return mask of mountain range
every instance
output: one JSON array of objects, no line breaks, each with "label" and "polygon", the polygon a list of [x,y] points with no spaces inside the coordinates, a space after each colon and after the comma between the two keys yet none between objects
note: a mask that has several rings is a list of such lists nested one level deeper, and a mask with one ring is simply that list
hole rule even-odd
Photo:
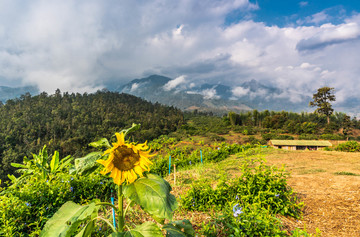
[{"label": "mountain range", "polygon": [[263,110],[267,109],[272,110],[304,111],[308,109],[308,103],[312,98],[302,95],[300,100],[304,103],[293,102],[287,98],[282,90],[264,85],[255,80],[247,81],[236,87],[232,87],[220,84],[204,84],[197,86],[192,84],[181,78],[172,79],[167,77],[157,75],[153,75],[148,77],[140,79],[135,79],[124,85],[118,87],[114,90],[123,93],[128,93],[145,99],[152,102],[157,102],[168,105],[174,106],[186,111],[196,110],[207,112],[211,111],[215,113],[223,113],[229,111],[240,112],[248,111],[254,109]]},{"label": "mountain range", "polygon": [[[308,103],[313,99],[309,96],[304,94],[300,91],[288,91],[260,83],[254,79],[235,86],[224,85],[220,83],[216,84],[204,84],[196,85],[184,77],[173,78],[157,75],[152,75],[147,77],[132,80],[125,84],[118,86],[110,85],[104,85],[111,91],[131,94],[137,96],[154,103],[159,103],[176,107],[184,111],[191,111],[196,110],[204,112],[210,112],[221,115],[230,111],[233,111],[237,113],[249,111],[255,109],[260,110],[270,110],[279,111],[283,110],[296,112],[307,111],[313,111],[313,108],[309,108]],[[0,101],[4,102],[8,99],[12,99],[28,92],[33,95],[39,94],[39,90],[35,87],[19,87],[15,88],[0,86]],[[359,115],[360,107],[360,99],[356,98],[350,98],[340,103],[334,103],[334,110],[348,113],[353,116]]]},{"label": "mountain range", "polygon": [[39,93],[39,92],[38,88],[33,86],[19,87],[15,87],[0,86],[0,100],[3,104],[4,103],[9,99],[12,99],[17,98],[24,94],[29,93],[32,95],[35,95]]}]

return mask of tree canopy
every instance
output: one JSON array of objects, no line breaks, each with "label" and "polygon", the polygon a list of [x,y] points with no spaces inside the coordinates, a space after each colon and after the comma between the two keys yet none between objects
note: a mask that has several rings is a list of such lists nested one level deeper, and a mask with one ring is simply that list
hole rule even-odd
[{"label": "tree canopy", "polygon": [[132,134],[132,138],[138,141],[143,142],[174,131],[183,123],[183,114],[180,110],[173,107],[164,106],[157,103],[153,104],[131,95],[105,91],[99,91],[93,94],[76,94],[62,93],[58,89],[52,96],[44,92],[36,96],[28,94],[22,95],[19,99],[9,100],[4,105],[0,105],[0,179],[6,179],[7,174],[11,174],[15,169],[9,164],[22,162],[24,156],[31,156],[31,153],[37,153],[46,144],[50,152],[58,150],[62,158],[68,155],[81,156],[88,152],[87,144],[99,138],[106,137],[110,138],[114,133],[131,126],[132,123],[141,123],[141,129]]},{"label": "tree canopy", "polygon": [[334,110],[330,102],[335,101],[336,99],[334,93],[334,88],[328,87],[322,87],[317,90],[317,93],[313,94],[313,100],[308,104],[312,107],[316,107],[318,108],[314,111],[317,113],[322,114],[327,116],[327,121],[329,125],[330,122],[330,116],[333,112]]}]

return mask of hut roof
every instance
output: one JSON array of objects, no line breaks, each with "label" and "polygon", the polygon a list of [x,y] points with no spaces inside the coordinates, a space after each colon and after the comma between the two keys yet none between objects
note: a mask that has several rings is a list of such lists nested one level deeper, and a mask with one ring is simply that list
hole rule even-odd
[{"label": "hut roof", "polygon": [[332,144],[328,141],[309,140],[270,140],[270,142],[272,145],[281,146],[318,146],[325,147],[332,146]]}]

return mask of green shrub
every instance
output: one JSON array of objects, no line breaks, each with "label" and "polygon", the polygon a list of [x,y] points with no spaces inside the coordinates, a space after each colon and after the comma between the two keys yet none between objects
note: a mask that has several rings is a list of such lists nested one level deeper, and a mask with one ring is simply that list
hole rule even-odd
[{"label": "green shrub", "polygon": [[272,139],[283,140],[294,140],[294,137],[289,135],[285,135],[279,134],[281,135],[277,135]]},{"label": "green shrub", "polygon": [[272,214],[281,214],[295,217],[299,217],[302,203],[299,203],[292,190],[287,185],[286,181],[287,175],[284,170],[280,170],[275,167],[266,165],[263,160],[258,160],[254,161],[247,159],[242,166],[242,174],[238,179],[227,181],[221,180],[214,190],[209,183],[200,182],[193,185],[184,198],[181,199],[182,206],[186,209],[204,211],[213,208],[219,210],[225,207],[229,201],[242,203],[244,205],[256,203],[262,207],[271,211]]},{"label": "green shrub", "polygon": [[21,233],[26,233],[30,229],[29,224],[32,224],[32,220],[28,217],[31,216],[31,208],[30,204],[23,200],[22,200],[15,196],[10,194],[6,195],[1,195],[0,198],[0,236],[20,236]]},{"label": "green shrub", "polygon": [[277,134],[271,133],[262,133],[261,135],[263,140],[264,140],[268,141],[273,139],[276,135]]},{"label": "green shrub", "polygon": [[249,143],[251,145],[263,145],[267,144],[267,141],[263,139],[261,140],[258,139],[253,136],[247,136],[249,137],[245,137],[244,140],[245,143]]},{"label": "green shrub", "polygon": [[211,134],[209,137],[211,141],[220,142],[227,140],[225,138],[215,134]]},{"label": "green shrub", "polygon": [[339,145],[334,149],[338,151],[351,152],[360,152],[360,144],[358,142],[354,141],[347,141],[347,142],[339,144]]},{"label": "green shrub", "polygon": [[320,134],[320,139],[327,140],[342,140],[345,138],[341,135],[337,134],[322,134],[321,136]]},{"label": "green shrub", "polygon": [[240,206],[239,204],[234,204],[226,206],[224,213],[221,217],[213,219],[209,222],[202,225],[201,234],[205,236],[214,236],[212,237],[221,236],[287,236],[286,231],[282,230],[281,221],[271,214],[269,210],[262,207],[257,204],[253,204],[244,206]]},{"label": "green shrub", "polygon": [[[12,230],[21,233],[33,234],[30,236],[37,236],[45,223],[66,201],[73,201],[82,204],[94,199],[110,200],[111,190],[113,183],[99,175],[91,175],[87,177],[83,176],[72,176],[68,174],[59,174],[52,181],[37,179],[35,177],[31,178],[25,182],[10,186],[3,191],[0,197],[0,229],[9,231]],[[10,215],[12,221],[8,221]],[[16,234],[8,236],[18,236]]]},{"label": "green shrub", "polygon": [[318,136],[314,134],[306,134],[302,133],[298,138],[300,140],[318,140]]}]

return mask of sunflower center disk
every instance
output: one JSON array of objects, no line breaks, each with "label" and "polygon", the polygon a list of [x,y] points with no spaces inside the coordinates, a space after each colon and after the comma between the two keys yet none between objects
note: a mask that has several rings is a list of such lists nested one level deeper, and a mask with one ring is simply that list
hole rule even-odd
[{"label": "sunflower center disk", "polygon": [[132,169],[135,167],[135,163],[140,160],[140,156],[136,153],[132,149],[125,146],[121,146],[117,148],[113,151],[114,158],[113,161],[114,166],[118,169],[122,171],[127,171]]}]

